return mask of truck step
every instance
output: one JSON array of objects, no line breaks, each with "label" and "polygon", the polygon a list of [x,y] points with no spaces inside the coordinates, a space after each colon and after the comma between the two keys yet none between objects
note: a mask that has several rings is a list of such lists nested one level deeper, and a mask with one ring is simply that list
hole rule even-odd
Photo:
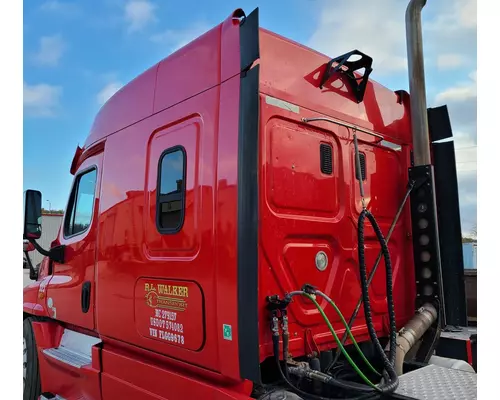
[{"label": "truck step", "polygon": [[54,348],[46,349],[42,352],[47,355],[57,360],[75,367],[80,368],[91,363],[91,357],[84,354],[78,353],[63,347],[58,348]]},{"label": "truck step", "polygon": [[65,400],[64,398],[58,395],[54,395],[54,394],[49,392],[45,392],[40,395],[39,400]]},{"label": "truck step", "polygon": [[475,372],[470,372],[433,365],[429,365],[422,368],[417,369],[407,373],[399,377],[399,385],[395,393],[401,395],[420,400],[442,400],[446,399],[467,400],[477,400],[477,376]]},{"label": "truck step", "polygon": [[92,347],[102,341],[98,338],[83,334],[66,329],[65,328],[59,347],[44,349],[43,352],[46,356],[50,357],[68,365],[78,368],[91,364],[92,360]]}]

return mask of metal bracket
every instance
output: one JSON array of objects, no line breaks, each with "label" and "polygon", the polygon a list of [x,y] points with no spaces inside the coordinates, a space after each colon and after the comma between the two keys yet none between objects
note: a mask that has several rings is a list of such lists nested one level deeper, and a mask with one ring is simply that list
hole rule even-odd
[{"label": "metal bracket", "polygon": [[312,357],[316,357],[320,355],[320,351],[314,339],[312,331],[309,327],[308,329],[305,330],[305,336],[304,340],[305,348],[305,354],[308,356]]},{"label": "metal bracket", "polygon": [[439,320],[442,328],[446,324],[444,312],[445,307],[444,299],[439,242],[439,236],[437,224],[437,211],[435,207],[434,178],[432,165],[424,165],[409,168],[409,180],[415,182],[415,187],[410,196],[414,261],[417,297],[415,306],[418,310],[426,301],[436,305],[440,316]]},{"label": "metal bracket", "polygon": [[[358,103],[362,102],[363,100],[369,76],[372,71],[372,64],[373,60],[372,58],[357,50],[353,50],[353,51],[332,59],[328,63],[322,77],[319,87],[322,89],[326,82],[330,79],[333,74],[338,73],[342,74],[347,77],[349,83],[353,90]],[[362,69],[363,67],[365,69],[363,74],[360,78],[355,76],[354,72]],[[348,61],[353,56],[359,58],[354,61]]]},{"label": "metal bracket", "polygon": [[48,257],[52,260],[63,265],[64,261],[65,249],[65,245],[60,245],[53,247],[49,250],[48,251],[44,249],[33,239],[29,238],[29,242],[32,243],[35,248],[38,252],[44,256]]}]

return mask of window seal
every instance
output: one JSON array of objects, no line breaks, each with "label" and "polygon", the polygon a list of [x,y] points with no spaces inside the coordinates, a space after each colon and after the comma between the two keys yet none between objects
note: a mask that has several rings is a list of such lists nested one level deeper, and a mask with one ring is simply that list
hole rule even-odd
[{"label": "window seal", "polygon": [[[75,177],[69,200],[67,206],[62,228],[62,232],[64,240],[70,239],[82,235],[88,231],[93,224],[94,216],[94,211],[96,198],[96,194],[98,175],[98,168],[96,164],[94,164],[84,169],[78,173]],[[72,206],[71,214],[75,213],[77,208],[73,207],[74,205],[77,188],[78,189],[81,177],[86,174],[93,170],[97,171],[96,172],[96,181],[94,187],[94,197],[92,205],[92,213],[89,225],[83,230],[79,232],[70,235],[66,235],[68,220],[72,216],[67,214],[69,206]]]},{"label": "window seal", "polygon": [[[177,145],[164,150],[161,154],[158,161],[157,172],[156,199],[156,216],[155,220],[157,229],[160,234],[175,234],[181,231],[184,224],[185,218],[186,185],[187,167],[187,154],[185,148],[181,145]],[[161,183],[161,168],[163,160],[167,155],[177,151],[181,151],[183,158],[182,184],[181,193],[161,194],[160,195]],[[181,204],[181,215],[179,223],[175,228],[163,228],[160,223],[161,209],[160,211],[161,204],[165,203],[168,198],[180,198]],[[164,200],[160,202],[161,199]]]}]

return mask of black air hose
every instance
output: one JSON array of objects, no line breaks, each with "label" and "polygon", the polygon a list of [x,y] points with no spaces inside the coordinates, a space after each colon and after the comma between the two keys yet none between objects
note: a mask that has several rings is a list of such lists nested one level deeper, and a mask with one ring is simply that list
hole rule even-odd
[{"label": "black air hose", "polygon": [[[399,383],[398,377],[394,369],[394,365],[396,356],[396,325],[392,285],[392,267],[387,243],[373,215],[367,209],[363,209],[358,220],[358,251],[361,286],[366,324],[372,341],[376,350],[383,361],[385,370],[390,381],[379,386],[380,390],[384,393],[389,393],[395,391]],[[376,234],[378,240],[381,246],[386,268],[386,282],[387,300],[390,324],[390,351],[388,359],[378,339],[376,331],[373,324],[366,271],[364,240],[364,224],[365,218],[368,218]]]},{"label": "black air hose", "polygon": [[[374,393],[365,394],[361,396],[353,398],[329,398],[305,392],[301,390],[291,383],[289,379],[285,375],[281,366],[280,360],[279,341],[279,336],[273,335],[272,337],[273,343],[273,347],[274,357],[277,364],[278,370],[282,379],[290,388],[294,393],[302,397],[306,400],[308,399],[313,400],[373,400],[379,398],[379,393],[376,392]],[[285,369],[287,368],[285,360]]]},{"label": "black air hose", "polygon": [[[283,352],[283,360],[286,366],[287,361],[289,356],[289,340],[288,323],[288,319],[286,309],[282,310],[282,330]],[[285,375],[289,380],[289,375],[288,370],[285,366]]]}]

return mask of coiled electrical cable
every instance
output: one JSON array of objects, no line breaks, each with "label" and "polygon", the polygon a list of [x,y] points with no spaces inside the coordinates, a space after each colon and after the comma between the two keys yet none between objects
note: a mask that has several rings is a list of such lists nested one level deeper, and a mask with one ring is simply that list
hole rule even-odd
[{"label": "coiled electrical cable", "polygon": [[[386,241],[387,243],[390,239],[401,214],[412,190],[414,189],[415,185],[415,181],[410,181],[408,184],[406,193],[402,200],[395,216],[390,227],[386,237]],[[362,294],[361,294],[358,301],[356,306],[349,320],[348,325],[349,330],[346,330],[342,338],[341,343],[344,345],[348,337],[348,332],[352,327],[361,307],[363,300]],[[369,274],[367,284],[370,285],[373,279],[383,255],[382,251],[380,251],[372,269]],[[338,347],[334,358],[328,366],[325,371],[329,372],[332,367],[336,364],[341,354],[340,348]]]},{"label": "coiled electrical cable", "polygon": [[[387,243],[373,215],[365,208],[361,212],[358,221],[358,252],[361,286],[366,323],[372,343],[383,362],[384,368],[388,375],[389,380],[378,387],[382,392],[387,393],[393,392],[397,387],[399,383],[398,377],[394,369],[394,364],[396,356],[396,325],[392,285],[392,266]],[[378,339],[376,331],[373,324],[371,307],[370,303],[367,278],[365,258],[364,235],[364,226],[365,218],[368,218],[374,230],[378,240],[381,246],[384,259],[386,272],[386,285],[387,299],[390,327],[390,344],[389,357],[388,359]]]}]

